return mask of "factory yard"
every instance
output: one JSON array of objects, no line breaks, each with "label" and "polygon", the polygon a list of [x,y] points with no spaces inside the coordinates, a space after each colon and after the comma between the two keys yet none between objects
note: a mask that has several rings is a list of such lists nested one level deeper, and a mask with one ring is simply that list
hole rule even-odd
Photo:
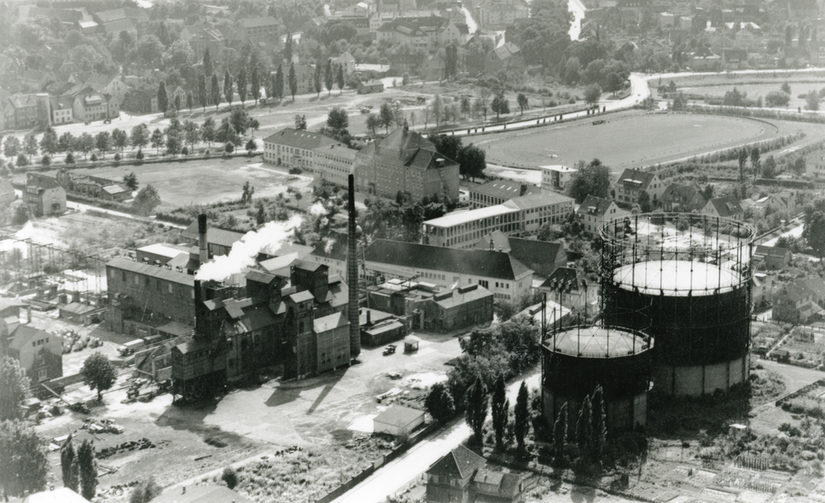
[{"label": "factory yard", "polygon": [[[120,487],[154,475],[161,485],[190,484],[217,476],[224,467],[234,463],[238,469],[254,470],[254,476],[245,476],[241,490],[259,501],[272,501],[267,496],[277,481],[279,494],[290,494],[289,501],[313,501],[390,450],[390,442],[370,436],[373,417],[393,402],[415,400],[433,383],[446,378],[445,362],[460,354],[458,338],[444,335],[417,334],[422,340],[417,353],[382,356],[383,348],[362,350],[359,364],[300,382],[271,379],[260,385],[234,389],[218,401],[184,406],[172,405],[171,394],[161,394],[150,400],[123,404],[131,371],[122,373],[112,391],[105,393],[102,405],[97,405],[93,394],[82,383],[66,388],[70,401],[86,399],[93,410],[88,417],[97,420],[108,418],[125,428],[124,434],[101,433],[93,435],[97,451],[115,447],[117,452],[100,459],[102,471],[111,472],[101,477],[100,487],[106,501],[125,501],[129,491]],[[66,411],[63,415],[45,420],[37,429],[47,439],[74,432],[80,440],[92,434],[80,428],[85,415]],[[49,456],[56,473],[60,474],[59,457],[56,450]],[[127,444],[147,439],[143,448],[131,450]],[[303,480],[321,481],[309,487]]]}]

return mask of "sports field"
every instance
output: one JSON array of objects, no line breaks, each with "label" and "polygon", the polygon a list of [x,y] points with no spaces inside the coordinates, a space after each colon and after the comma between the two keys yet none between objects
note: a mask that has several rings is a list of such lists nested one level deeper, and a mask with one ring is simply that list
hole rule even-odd
[{"label": "sports field", "polygon": [[288,185],[299,187],[308,185],[312,180],[306,176],[296,176],[263,164],[260,158],[237,157],[230,159],[219,158],[181,162],[173,161],[113,167],[78,169],[77,172],[119,180],[127,173],[132,172],[136,174],[140,186],[151,184],[157,188],[161,197],[163,208],[172,208],[192,204],[204,204],[240,198],[243,184],[248,180],[255,188],[255,197],[273,196],[285,191]]},{"label": "sports field", "polygon": [[517,132],[474,136],[464,139],[465,143],[474,143],[486,150],[488,162],[506,166],[525,167],[560,164],[571,165],[580,160],[588,161],[596,157],[616,171],[624,168],[655,164],[780,135],[779,128],[766,122],[742,118],[688,114],[655,114],[634,111],[604,116],[605,123],[596,126],[587,120]]}]

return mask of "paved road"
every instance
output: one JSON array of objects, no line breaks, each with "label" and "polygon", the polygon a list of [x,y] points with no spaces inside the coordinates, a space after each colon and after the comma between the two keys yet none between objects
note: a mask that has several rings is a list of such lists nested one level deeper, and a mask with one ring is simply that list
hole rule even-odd
[{"label": "paved road", "polygon": [[[375,503],[385,501],[387,497],[401,490],[420,475],[433,463],[452,450],[471,435],[470,427],[460,418],[436,435],[422,441],[395,460],[382,467],[356,487],[335,500],[336,503]],[[509,385],[507,392],[511,404],[515,404],[516,398],[521,381],[520,380]],[[540,375],[538,370],[525,377],[529,388],[534,388],[538,386]]]}]

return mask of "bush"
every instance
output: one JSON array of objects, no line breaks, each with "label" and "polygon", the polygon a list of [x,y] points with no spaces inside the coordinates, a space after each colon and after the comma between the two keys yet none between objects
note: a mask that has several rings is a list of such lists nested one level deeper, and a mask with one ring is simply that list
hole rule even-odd
[{"label": "bush", "polygon": [[226,484],[229,489],[233,489],[238,483],[238,477],[235,471],[232,467],[226,467],[223,471],[221,477],[222,481]]},{"label": "bush", "polygon": [[93,162],[98,160],[98,159],[95,153],[93,153],[90,158],[91,162],[92,160]]},{"label": "bush", "polygon": [[74,156],[72,152],[68,152],[65,158],[65,163],[68,164],[74,164],[75,162]]},{"label": "bush", "polygon": [[28,165],[29,163],[28,159],[25,155],[21,153],[20,155],[19,153],[16,159],[16,165],[19,167],[23,167]]},{"label": "bush", "polygon": [[119,161],[121,160],[121,156],[120,153],[116,153],[114,156],[114,161]]},{"label": "bush", "polygon": [[139,161],[143,160],[144,156],[142,149],[139,149],[136,154],[136,159]]}]

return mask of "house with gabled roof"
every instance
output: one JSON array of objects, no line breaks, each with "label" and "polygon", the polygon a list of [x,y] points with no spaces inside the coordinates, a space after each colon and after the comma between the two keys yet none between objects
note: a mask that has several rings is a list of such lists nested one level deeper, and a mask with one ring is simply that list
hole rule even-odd
[{"label": "house with gabled roof", "polygon": [[825,303],[825,282],[820,276],[813,275],[806,277],[800,278],[782,287],[774,296],[772,314],[774,320],[798,324],[810,322],[814,316],[823,314]]},{"label": "house with gabled roof", "polygon": [[662,209],[667,212],[680,212],[687,213],[701,210],[707,202],[699,189],[695,186],[675,183],[670,183],[661,196],[661,201]]},{"label": "house with gabled roof", "polygon": [[618,204],[629,206],[638,203],[640,194],[645,191],[650,199],[651,203],[655,205],[660,199],[666,188],[656,173],[627,168],[623,172],[614,184],[615,198]]},{"label": "house with gabled roof", "polygon": [[486,459],[463,445],[459,446],[430,466],[426,472],[427,480],[426,498],[428,502],[467,502],[471,501],[469,496],[472,480],[478,470],[486,465]]},{"label": "house with gabled roof", "polygon": [[611,220],[629,215],[629,212],[619,207],[616,202],[610,199],[602,198],[592,195],[588,195],[578,208],[576,214],[582,223],[586,231],[594,235],[598,235],[599,230],[604,223]]},{"label": "house with gabled roof", "polygon": [[701,210],[701,214],[713,217],[730,218],[738,219],[743,217],[743,213],[742,208],[738,200],[732,196],[725,196],[710,199]]},{"label": "house with gabled roof", "polygon": [[505,43],[493,49],[486,55],[484,67],[486,73],[495,75],[502,71],[510,73],[519,74],[523,73],[526,68],[526,63],[520,48],[515,44],[511,42],[505,42]]},{"label": "house with gabled roof", "polygon": [[433,503],[465,503],[476,502],[517,503],[523,501],[523,493],[525,489],[525,475],[488,465],[486,459],[463,445],[459,446],[431,465],[426,472],[427,478],[426,501]]}]

